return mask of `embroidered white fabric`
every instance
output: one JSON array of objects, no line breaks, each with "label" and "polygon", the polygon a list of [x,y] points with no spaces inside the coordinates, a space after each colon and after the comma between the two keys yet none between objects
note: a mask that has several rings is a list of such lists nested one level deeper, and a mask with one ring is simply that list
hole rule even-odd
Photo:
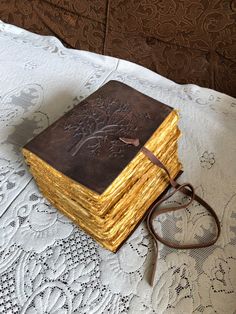
[{"label": "embroidered white fabric", "polygon": [[[112,314],[125,313],[136,314],[145,313],[205,313],[231,314],[236,313],[236,117],[236,100],[224,94],[194,85],[179,85],[138,65],[126,61],[82,51],[66,49],[56,38],[40,36],[0,22],[0,211],[0,313],[24,313],[31,314],[55,313],[59,314],[80,313],[108,313]],[[197,192],[209,202],[219,215],[222,225],[222,233],[218,242],[213,247],[202,249],[181,251],[170,249],[161,245],[154,288],[147,285],[152,261],[153,243],[143,223],[116,254],[106,251],[47,202],[37,188],[23,161],[20,149],[26,142],[103,84],[112,79],[122,81],[148,95],[178,109],[180,113],[180,125],[182,136],[179,142],[179,155],[185,170],[179,181],[190,181],[197,188]],[[212,221],[203,208],[196,203],[186,210],[162,217],[156,223],[165,236],[179,242],[191,242],[200,241],[211,235],[213,226]],[[181,202],[183,197],[179,195],[169,203]]]}]

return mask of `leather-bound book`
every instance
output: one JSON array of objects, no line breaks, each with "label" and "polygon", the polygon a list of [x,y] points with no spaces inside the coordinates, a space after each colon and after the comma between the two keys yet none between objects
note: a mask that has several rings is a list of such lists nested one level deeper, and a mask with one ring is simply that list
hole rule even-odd
[{"label": "leather-bound book", "polygon": [[[150,206],[162,193],[167,187],[169,182],[164,171],[153,164],[140,149],[145,146],[165,164],[174,179],[182,167],[178,160],[177,143],[180,132],[177,125],[178,119],[177,112],[170,107],[157,101],[118,81],[110,81],[72,109],[24,146],[23,153],[31,172],[44,196],[57,208],[108,249],[115,252],[131,233],[142,219]],[[132,138],[132,143],[128,141]]]}]

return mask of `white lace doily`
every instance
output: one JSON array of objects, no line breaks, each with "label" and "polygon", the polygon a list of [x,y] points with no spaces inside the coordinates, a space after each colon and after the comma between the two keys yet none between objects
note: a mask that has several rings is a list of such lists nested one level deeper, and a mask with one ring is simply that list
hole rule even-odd
[{"label": "white lace doily", "polygon": [[[236,112],[236,100],[226,95],[193,85],[179,85],[133,63],[87,52],[66,49],[56,38],[40,36],[0,22],[0,218],[0,313],[54,314],[85,313],[91,314],[150,313],[206,313],[231,314],[236,313]],[[112,79],[122,81],[146,94],[178,109],[180,113],[180,126],[183,135],[179,143],[179,155],[185,170],[179,181],[190,181],[197,188],[197,192],[209,202],[219,215],[222,225],[222,233],[216,245],[207,249],[179,251],[161,246],[155,285],[152,289],[147,282],[152,261],[152,241],[143,223],[116,255],[106,251],[55,209],[42,197],[24,163],[20,149],[26,142],[107,81]],[[163,217],[159,220],[163,234],[178,241],[193,242],[210,235],[213,227],[210,218],[198,204],[194,204],[189,208],[179,213]],[[171,203],[181,201],[181,195]]]}]

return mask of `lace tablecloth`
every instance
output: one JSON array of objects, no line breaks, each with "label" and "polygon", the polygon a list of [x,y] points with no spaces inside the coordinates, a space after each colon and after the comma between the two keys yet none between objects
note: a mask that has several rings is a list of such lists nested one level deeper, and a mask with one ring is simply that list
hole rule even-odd
[{"label": "lace tablecloth", "polygon": [[[179,85],[144,68],[128,62],[87,52],[66,49],[56,38],[39,36],[0,22],[0,218],[0,313],[66,313],[108,313],[112,314],[125,313],[158,313],[212,313],[227,314],[236,313],[236,110],[236,100],[226,95],[193,85]],[[190,181],[197,188],[197,192],[211,204],[219,216],[222,224],[222,233],[216,245],[205,249],[180,251],[161,246],[155,285],[152,289],[147,282],[153,255],[153,243],[143,223],[116,255],[102,248],[81,230],[62,215],[45,200],[37,188],[24,163],[20,150],[21,146],[85,97],[111,79],[122,81],[146,94],[178,109],[180,113],[180,126],[183,135],[179,143],[179,154],[185,170],[179,182]],[[211,235],[213,225],[205,210],[195,203],[182,212],[163,217],[157,223],[166,236],[182,242],[195,242]],[[180,196],[170,202],[174,203],[182,201]]]}]

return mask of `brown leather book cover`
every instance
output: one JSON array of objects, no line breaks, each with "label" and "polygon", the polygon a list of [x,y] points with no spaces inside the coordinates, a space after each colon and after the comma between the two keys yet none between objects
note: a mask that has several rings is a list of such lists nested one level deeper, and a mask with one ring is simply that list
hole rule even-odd
[{"label": "brown leather book cover", "polygon": [[56,169],[72,179],[92,190],[100,194],[106,189],[136,155],[140,148],[134,147],[126,144],[119,140],[120,137],[133,138],[139,138],[141,145],[144,145],[173,109],[170,107],[157,101],[118,81],[109,81],[95,92],[76,106],[32,140],[24,147],[32,152]]}]

